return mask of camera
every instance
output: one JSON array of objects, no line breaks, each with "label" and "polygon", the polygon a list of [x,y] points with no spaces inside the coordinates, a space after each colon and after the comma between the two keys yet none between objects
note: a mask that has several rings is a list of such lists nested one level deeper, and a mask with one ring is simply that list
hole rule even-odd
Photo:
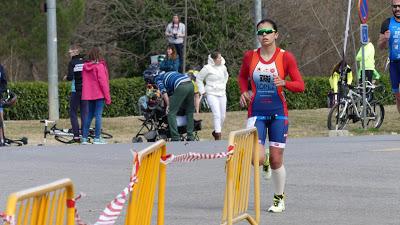
[{"label": "camera", "polygon": [[173,36],[174,39],[177,39],[178,38],[176,33],[174,33]]}]

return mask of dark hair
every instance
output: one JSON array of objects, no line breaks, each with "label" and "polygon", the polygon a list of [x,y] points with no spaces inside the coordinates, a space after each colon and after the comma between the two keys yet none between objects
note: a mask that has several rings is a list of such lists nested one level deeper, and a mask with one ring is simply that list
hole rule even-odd
[{"label": "dark hair", "polygon": [[[177,53],[176,48],[173,44],[169,44],[166,49],[169,50],[167,49],[171,49],[172,51],[172,58],[174,61],[177,57]],[[166,56],[167,60],[169,58],[168,55]]]},{"label": "dark hair", "polygon": [[218,51],[213,51],[213,53],[212,51],[210,55],[213,60],[217,59],[218,55],[220,55],[222,54]]},{"label": "dark hair", "polygon": [[331,73],[332,76],[335,72],[340,73],[341,73],[341,68],[343,69],[346,74],[348,71],[352,71],[350,70],[352,69],[348,68],[348,65],[346,61],[345,60],[341,60],[341,61],[337,63],[334,67],[332,71],[332,75]]},{"label": "dark hair", "polygon": [[[178,26],[179,28],[179,24],[181,20],[180,21],[180,16],[177,14],[173,14],[173,17],[175,17],[175,15],[178,19]],[[174,24],[173,18],[171,23]]]},{"label": "dark hair", "polygon": [[89,60],[96,61],[101,61],[99,60],[103,59],[101,52],[101,49],[98,47],[94,47],[90,50],[89,50],[88,54]]},{"label": "dark hair", "polygon": [[272,20],[267,18],[268,19],[264,19],[257,23],[257,26],[256,27],[258,31],[258,28],[261,24],[266,23],[268,23],[272,25],[273,29],[277,32],[278,32],[277,24]]}]

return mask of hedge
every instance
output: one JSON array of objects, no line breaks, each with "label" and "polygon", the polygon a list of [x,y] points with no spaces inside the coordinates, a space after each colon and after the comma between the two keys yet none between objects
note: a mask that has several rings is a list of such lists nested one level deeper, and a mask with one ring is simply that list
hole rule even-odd
[{"label": "hedge", "polygon": [[[47,83],[43,82],[20,82],[9,84],[9,88],[17,94],[18,98],[17,104],[11,108],[5,110],[5,119],[20,120],[27,120],[44,119],[48,117],[48,97],[47,93],[48,89]],[[114,79],[110,81],[112,104],[104,109],[104,117],[114,117],[138,115],[138,107],[137,102],[139,97],[143,95],[145,91],[145,85],[142,77],[136,77],[132,78],[128,78]],[[327,107],[327,95],[329,88],[328,77],[305,77],[306,89],[304,93],[299,93],[295,94],[290,92],[286,93],[289,109],[310,109],[323,108]],[[228,95],[228,111],[244,110],[239,107],[239,100],[240,94],[236,78],[231,78],[228,82],[228,86],[227,91]],[[59,85],[60,115],[61,118],[68,118],[68,103],[70,84],[62,81]],[[386,86],[386,93],[375,95],[379,98],[384,98],[384,104],[393,104],[394,99],[390,91],[389,77],[386,74],[381,81]]]}]

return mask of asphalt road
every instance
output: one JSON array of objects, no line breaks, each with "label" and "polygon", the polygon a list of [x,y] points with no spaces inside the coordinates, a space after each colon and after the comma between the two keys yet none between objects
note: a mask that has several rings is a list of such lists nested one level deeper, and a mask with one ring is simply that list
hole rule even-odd
[{"label": "asphalt road", "polygon": [[[387,136],[339,137],[289,139],[285,153],[285,166],[287,170],[286,203],[286,212],[279,214],[273,214],[261,211],[261,224],[353,225],[400,225],[400,135]],[[112,145],[70,146],[50,146],[11,148],[0,148],[0,210],[4,210],[7,196],[12,192],[47,183],[67,176],[73,180],[76,192],[84,192],[87,196],[79,201],[77,205],[81,216],[85,221],[93,223],[106,204],[127,185],[131,168],[131,154],[129,149],[142,150],[147,144],[126,145],[121,143]],[[165,210],[165,224],[172,225],[219,224],[222,213],[225,178],[223,159],[169,165],[167,169],[167,191]],[[212,142],[168,143],[167,148],[169,153],[198,152],[212,153],[226,151],[227,141]],[[263,210],[272,203],[272,194],[271,181],[261,180],[261,205]],[[251,195],[250,200],[251,215],[253,200]],[[118,224],[122,224],[120,219]]]}]

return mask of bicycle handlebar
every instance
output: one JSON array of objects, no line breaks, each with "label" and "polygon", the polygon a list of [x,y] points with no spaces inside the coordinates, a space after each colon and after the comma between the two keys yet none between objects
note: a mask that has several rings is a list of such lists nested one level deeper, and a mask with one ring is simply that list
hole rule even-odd
[{"label": "bicycle handlebar", "polygon": [[40,123],[44,123],[46,127],[47,126],[49,125],[47,124],[55,123],[55,121],[48,120],[44,119],[46,120],[40,120]]}]

